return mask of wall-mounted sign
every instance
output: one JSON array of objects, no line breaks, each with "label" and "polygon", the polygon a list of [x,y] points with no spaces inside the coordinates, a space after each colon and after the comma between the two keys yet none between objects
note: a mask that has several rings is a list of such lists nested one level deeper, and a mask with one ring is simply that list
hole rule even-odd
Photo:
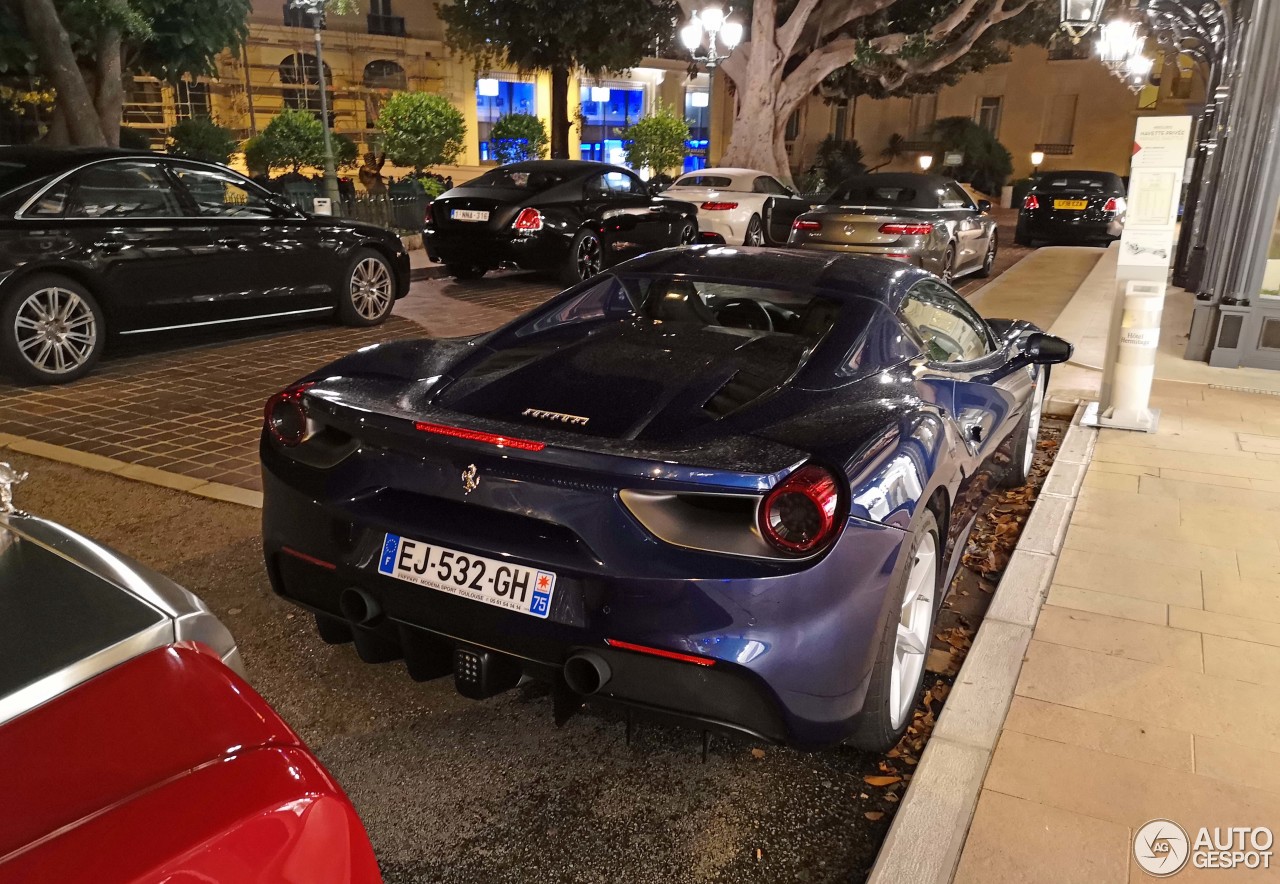
[{"label": "wall-mounted sign", "polygon": [[958,166],[963,164],[964,160],[964,156],[963,152],[955,151],[957,152],[948,152],[944,154],[944,166]]}]

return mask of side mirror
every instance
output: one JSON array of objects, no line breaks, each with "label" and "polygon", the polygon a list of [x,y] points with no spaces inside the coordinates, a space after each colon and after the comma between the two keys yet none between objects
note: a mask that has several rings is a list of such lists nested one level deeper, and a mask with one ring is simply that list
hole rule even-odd
[{"label": "side mirror", "polygon": [[1037,332],[1028,336],[1022,344],[1019,355],[1027,362],[1044,365],[1063,363],[1070,359],[1074,351],[1074,345],[1059,337]]},{"label": "side mirror", "polygon": [[992,208],[992,204],[989,200],[983,199],[979,199],[977,202],[977,207],[980,214],[988,214]]}]

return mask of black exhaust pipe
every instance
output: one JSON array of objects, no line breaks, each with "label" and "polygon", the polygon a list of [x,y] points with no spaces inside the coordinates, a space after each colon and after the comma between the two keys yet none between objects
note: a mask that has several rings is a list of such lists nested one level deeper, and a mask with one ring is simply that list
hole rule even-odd
[{"label": "black exhaust pipe", "polygon": [[573,654],[564,662],[563,675],[566,685],[577,694],[588,695],[598,692],[610,679],[612,674],[609,663],[597,654],[587,651]]},{"label": "black exhaust pipe", "polygon": [[342,590],[339,600],[339,606],[343,615],[348,621],[357,626],[369,627],[374,626],[382,619],[383,613],[377,600],[362,590],[353,587]]}]

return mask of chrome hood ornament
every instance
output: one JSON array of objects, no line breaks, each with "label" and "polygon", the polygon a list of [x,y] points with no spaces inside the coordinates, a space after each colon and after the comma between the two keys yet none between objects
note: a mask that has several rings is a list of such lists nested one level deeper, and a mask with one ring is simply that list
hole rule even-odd
[{"label": "chrome hood ornament", "polygon": [[19,472],[9,464],[5,462],[0,462],[0,513],[13,513],[17,511],[13,504],[13,486],[27,479],[29,474],[25,471]]}]

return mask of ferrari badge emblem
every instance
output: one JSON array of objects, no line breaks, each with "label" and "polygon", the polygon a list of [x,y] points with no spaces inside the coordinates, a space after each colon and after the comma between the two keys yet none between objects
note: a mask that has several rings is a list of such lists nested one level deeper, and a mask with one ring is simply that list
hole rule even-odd
[{"label": "ferrari badge emblem", "polygon": [[470,464],[462,471],[461,476],[463,486],[464,494],[469,494],[477,488],[480,482],[478,474],[478,467],[474,464]]}]

